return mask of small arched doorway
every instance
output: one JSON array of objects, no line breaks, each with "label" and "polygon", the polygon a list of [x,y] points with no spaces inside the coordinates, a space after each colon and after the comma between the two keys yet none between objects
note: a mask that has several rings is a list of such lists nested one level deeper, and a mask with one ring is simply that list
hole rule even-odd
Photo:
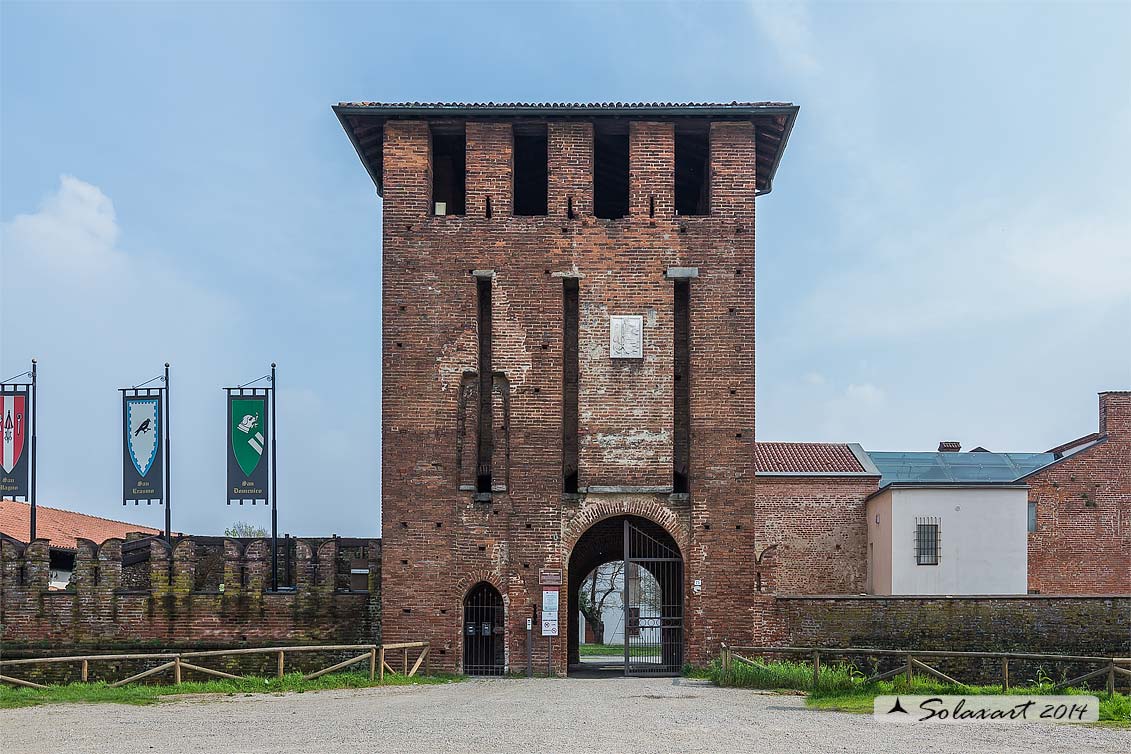
[{"label": "small arched doorway", "polygon": [[[571,551],[569,562],[568,650],[571,672],[604,669],[631,675],[678,675],[683,669],[683,560],[677,543],[664,528],[644,518],[632,516],[619,516],[599,521],[583,534]],[[593,623],[598,624],[600,636],[593,635]],[[595,594],[604,599],[595,609]],[[584,642],[588,645],[583,656],[581,646]],[[582,637],[583,623],[587,634]]]},{"label": "small arched doorway", "polygon": [[468,675],[502,675],[505,670],[505,610],[502,596],[494,586],[487,582],[479,582],[469,591],[464,602],[463,639],[463,672]]}]

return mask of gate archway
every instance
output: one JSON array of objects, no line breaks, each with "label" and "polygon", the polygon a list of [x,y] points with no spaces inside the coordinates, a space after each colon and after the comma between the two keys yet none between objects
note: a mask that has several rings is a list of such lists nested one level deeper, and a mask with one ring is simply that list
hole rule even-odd
[{"label": "gate archway", "polygon": [[463,672],[468,675],[502,675],[505,670],[505,610],[502,596],[494,586],[487,582],[479,582],[469,591],[464,601],[463,640]]},{"label": "gate archway", "polygon": [[[646,519],[633,516],[619,516],[597,522],[580,537],[571,552],[569,562],[569,611],[568,622],[569,662],[574,672],[585,668],[580,651],[580,592],[583,585],[600,566],[610,563],[623,563],[618,575],[604,576],[615,581],[604,584],[619,594],[615,607],[605,610],[605,624],[612,620],[620,626],[611,633],[619,642],[616,658],[609,656],[602,661],[604,667],[614,667],[627,675],[678,675],[682,669],[684,650],[683,618],[684,588],[683,559],[677,543],[664,528]],[[600,644],[605,637],[595,637]]]}]

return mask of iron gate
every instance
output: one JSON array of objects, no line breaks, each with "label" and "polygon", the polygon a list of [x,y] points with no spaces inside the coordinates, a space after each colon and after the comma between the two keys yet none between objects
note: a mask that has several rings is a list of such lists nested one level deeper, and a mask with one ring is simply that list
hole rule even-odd
[{"label": "iron gate", "polygon": [[624,606],[625,674],[631,676],[654,675],[680,675],[683,663],[683,562],[678,549],[653,537],[626,519],[624,523],[624,552],[625,568],[622,602]]},{"label": "iron gate", "polygon": [[477,585],[466,597],[464,607],[463,638],[464,645],[463,670],[466,675],[503,675],[505,665],[504,634],[504,607],[501,595],[491,584],[484,582]]}]

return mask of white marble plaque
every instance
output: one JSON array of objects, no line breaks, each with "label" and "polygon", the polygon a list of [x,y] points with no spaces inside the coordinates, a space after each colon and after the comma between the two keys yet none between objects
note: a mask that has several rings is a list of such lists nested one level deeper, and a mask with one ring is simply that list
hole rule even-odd
[{"label": "white marble plaque", "polygon": [[643,317],[639,315],[611,315],[610,320],[610,358],[638,359],[643,357]]}]

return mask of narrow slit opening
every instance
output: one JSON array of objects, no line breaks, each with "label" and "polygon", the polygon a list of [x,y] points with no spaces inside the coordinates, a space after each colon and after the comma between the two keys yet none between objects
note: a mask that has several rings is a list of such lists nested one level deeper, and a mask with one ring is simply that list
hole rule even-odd
[{"label": "narrow slit opening", "polygon": [[673,431],[673,491],[677,493],[689,493],[690,449],[691,444],[690,431],[690,285],[688,280],[677,280],[674,284],[674,344],[674,379],[673,396],[674,400]]},{"label": "narrow slit opening", "polygon": [[492,298],[491,278],[477,278],[478,324],[478,433],[476,477],[476,492],[491,494],[492,485],[493,425],[492,354],[491,350],[492,332],[491,302]]},{"label": "narrow slit opening", "polygon": [[563,392],[562,415],[562,459],[563,493],[578,493],[578,452],[579,360],[579,282],[577,278],[563,278]]}]

